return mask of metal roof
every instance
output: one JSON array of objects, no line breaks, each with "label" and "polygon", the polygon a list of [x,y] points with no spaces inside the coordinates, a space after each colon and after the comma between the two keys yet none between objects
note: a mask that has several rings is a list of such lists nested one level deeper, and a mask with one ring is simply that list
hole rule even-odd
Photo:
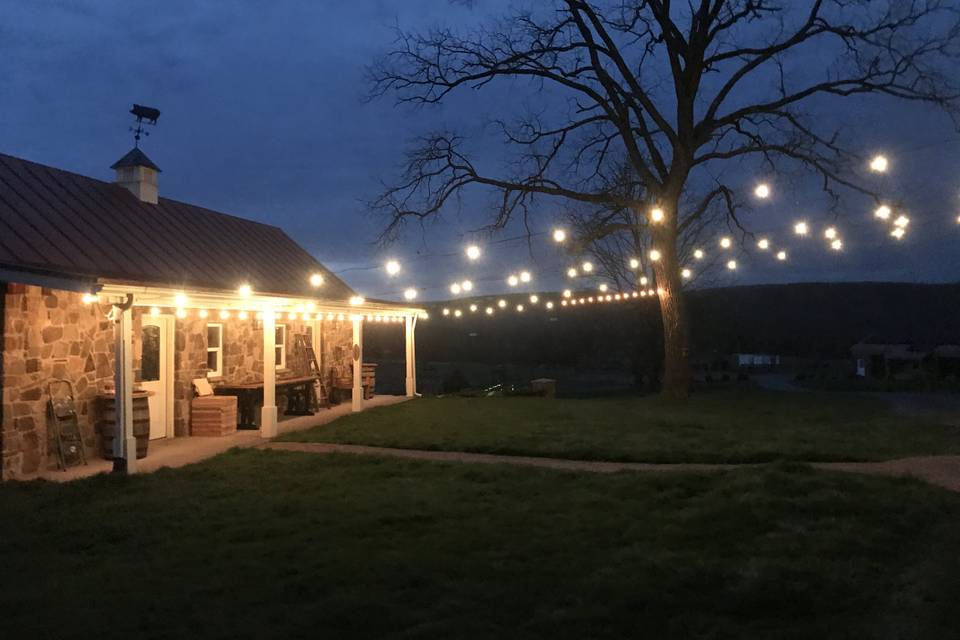
[{"label": "metal roof", "polygon": [[[56,276],[130,282],[177,287],[196,287],[234,291],[242,283],[249,283],[256,292],[345,300],[355,293],[279,228],[161,197],[156,205],[144,203],[121,186],[0,153],[0,270],[25,271]],[[325,282],[318,290],[309,286],[309,275],[320,272]]]}]

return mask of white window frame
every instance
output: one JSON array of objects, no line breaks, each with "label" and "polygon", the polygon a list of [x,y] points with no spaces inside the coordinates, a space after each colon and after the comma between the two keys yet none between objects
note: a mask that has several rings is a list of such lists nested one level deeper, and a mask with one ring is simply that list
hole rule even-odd
[{"label": "white window frame", "polygon": [[[275,341],[275,353],[278,348],[280,351],[280,363],[276,365],[276,369],[279,370],[286,369],[286,351],[287,325],[278,323],[275,326],[280,333],[281,340]],[[276,352],[274,358],[276,362]]]},{"label": "white window frame", "polygon": [[207,348],[208,360],[209,362],[209,353],[213,352],[217,352],[217,363],[218,367],[214,370],[208,369],[207,374],[207,378],[213,378],[222,377],[223,373],[223,348],[224,332],[222,323],[207,323],[207,331],[209,336],[209,329],[212,327],[217,327],[219,331],[219,347],[210,347],[208,338]]}]

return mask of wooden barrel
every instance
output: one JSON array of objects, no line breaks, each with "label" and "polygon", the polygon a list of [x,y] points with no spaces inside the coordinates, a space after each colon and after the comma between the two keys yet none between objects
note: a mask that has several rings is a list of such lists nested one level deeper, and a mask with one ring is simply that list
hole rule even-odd
[{"label": "wooden barrel", "polygon": [[[133,434],[136,439],[136,457],[140,459],[146,457],[148,452],[150,429],[149,398],[145,395],[135,396],[133,400]],[[100,429],[102,448],[102,456],[107,459],[113,459],[113,444],[116,421],[116,405],[115,396],[100,396]]]}]

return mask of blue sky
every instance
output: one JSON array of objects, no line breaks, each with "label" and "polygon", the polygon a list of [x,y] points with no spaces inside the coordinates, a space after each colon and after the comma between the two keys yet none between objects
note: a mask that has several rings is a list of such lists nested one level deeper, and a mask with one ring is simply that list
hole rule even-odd
[{"label": "blue sky", "polygon": [[[440,0],[329,2],[284,1],[200,2],[188,0],[104,2],[0,1],[0,151],[99,178],[111,179],[109,165],[131,147],[129,107],[133,101],[158,107],[164,115],[142,147],[162,169],[160,194],[280,226],[367,296],[397,297],[406,285],[417,286],[427,298],[444,297],[448,282],[469,277],[489,294],[505,289],[505,274],[525,267],[538,274],[537,288],[560,288],[564,261],[543,237],[534,238],[532,252],[524,240],[491,245],[480,264],[467,265],[460,252],[467,239],[488,240],[471,232],[486,222],[485,198],[476,193],[458,210],[421,229],[412,226],[397,245],[383,251],[372,244],[383,222],[369,214],[364,206],[397,171],[409,139],[426,130],[449,126],[476,138],[481,155],[494,163],[502,150],[484,135],[484,122],[503,113],[508,89],[460,96],[437,108],[417,110],[396,107],[389,98],[365,103],[364,67],[391,44],[394,25],[417,28],[443,23],[469,30],[507,2],[484,3],[484,9]],[[824,117],[832,118],[866,149],[885,151],[893,162],[889,185],[909,202],[913,230],[904,243],[893,243],[880,232],[860,203],[853,203],[840,220],[848,245],[842,255],[831,255],[819,244],[797,245],[787,232],[793,218],[826,219],[813,185],[803,181],[775,184],[775,199],[751,215],[754,226],[792,243],[789,266],[747,257],[732,284],[802,280],[960,281],[960,142],[948,119],[932,110],[881,100],[824,109]],[[535,223],[537,230],[547,231],[563,204],[545,202]],[[405,271],[392,282],[376,267],[390,257],[402,261]],[[520,228],[508,228],[493,240],[521,236]]]}]

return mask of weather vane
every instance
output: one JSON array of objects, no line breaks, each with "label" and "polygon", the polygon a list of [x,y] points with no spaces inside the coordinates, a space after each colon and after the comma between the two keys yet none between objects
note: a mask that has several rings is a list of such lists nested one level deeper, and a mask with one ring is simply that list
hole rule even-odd
[{"label": "weather vane", "polygon": [[137,148],[142,135],[149,136],[149,131],[144,129],[144,124],[155,126],[160,115],[159,109],[142,105],[134,104],[130,112],[136,119],[136,126],[128,129],[134,133],[135,143],[135,148]]}]

